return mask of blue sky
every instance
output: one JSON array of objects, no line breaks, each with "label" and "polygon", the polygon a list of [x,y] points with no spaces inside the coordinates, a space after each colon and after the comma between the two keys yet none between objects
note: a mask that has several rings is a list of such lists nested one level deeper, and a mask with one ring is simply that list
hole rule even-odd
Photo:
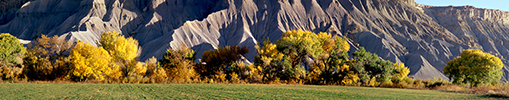
[{"label": "blue sky", "polygon": [[484,8],[493,9],[497,9],[505,11],[509,11],[509,0],[415,0],[416,3],[427,5],[436,6],[450,6],[448,5],[458,6],[471,5],[477,8]]}]

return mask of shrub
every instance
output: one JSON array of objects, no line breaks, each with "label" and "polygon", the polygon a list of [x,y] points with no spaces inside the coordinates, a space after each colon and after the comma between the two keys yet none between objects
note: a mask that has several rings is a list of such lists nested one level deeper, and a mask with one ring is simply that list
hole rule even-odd
[{"label": "shrub", "polygon": [[406,76],[410,73],[410,70],[406,67],[405,67],[404,63],[394,63],[394,69],[392,77],[391,81],[392,79],[392,81],[397,83],[399,82],[406,81],[404,80],[409,77]]},{"label": "shrub", "polygon": [[386,87],[390,88],[394,86],[394,83],[391,81],[384,81],[386,82],[381,82],[380,87]]},{"label": "shrub", "polygon": [[249,81],[247,82],[263,82],[263,68],[259,66],[255,66],[254,64],[249,64],[248,66],[247,64],[247,69],[249,69],[249,73],[248,71],[247,75],[245,74],[247,73],[243,73],[244,76],[247,76],[246,79]]},{"label": "shrub", "polygon": [[163,67],[158,66],[157,61],[157,59],[153,57],[151,58],[146,60],[145,63],[144,67],[147,68],[145,75],[152,80],[153,80],[152,83],[156,83],[154,82],[160,83],[164,82],[167,78],[167,74]]},{"label": "shrub", "polygon": [[227,82],[226,77],[228,75],[224,74],[217,74],[219,75],[214,75],[214,80],[216,80],[216,82],[222,83]]},{"label": "shrub", "polygon": [[232,83],[240,83],[239,75],[234,72],[232,72],[231,74],[230,72],[231,79],[230,79]]},{"label": "shrub", "polygon": [[403,63],[394,63],[394,70],[391,76],[391,80],[394,84],[395,83],[393,87],[398,88],[404,88],[411,87],[413,84],[413,79],[412,79],[407,76],[410,72],[410,70],[406,67],[405,67]]},{"label": "shrub", "polygon": [[397,88],[407,88],[408,87],[408,83],[407,83],[404,81],[400,82],[399,82],[393,85],[395,86],[392,87]]},{"label": "shrub", "polygon": [[[247,65],[242,61],[235,61],[237,62],[233,62],[230,66],[230,77],[232,78],[232,82],[237,81],[233,79],[236,77],[240,79],[238,80],[244,80],[248,82],[262,82],[262,80],[263,74],[261,73],[262,69],[261,67],[257,67],[252,64]],[[233,76],[233,74],[237,75],[238,76]]]},{"label": "shrub", "polygon": [[376,87],[380,85],[379,82],[376,81],[376,77],[372,77],[369,81],[368,83],[369,85],[368,86],[372,87]]},{"label": "shrub", "polygon": [[423,80],[419,78],[419,79],[414,80],[414,88],[424,88],[426,85]]},{"label": "shrub", "polygon": [[414,84],[414,79],[407,77],[405,79],[404,77],[404,82],[408,83],[409,84]]},{"label": "shrub", "polygon": [[429,79],[425,81],[427,89],[428,88],[436,88],[440,86],[443,86],[450,85],[450,82],[446,80],[445,80],[442,78],[434,78],[433,80],[429,80]]},{"label": "shrub", "polygon": [[135,61],[131,63],[135,63],[133,64],[129,64],[135,68],[130,68],[130,70],[128,72],[128,76],[141,77],[145,76],[147,69],[147,68],[148,67],[144,66],[143,65],[141,62]]},{"label": "shrub", "polygon": [[6,67],[8,66],[0,68],[0,77],[3,79],[16,79],[20,76],[22,72],[22,68],[18,67]]}]

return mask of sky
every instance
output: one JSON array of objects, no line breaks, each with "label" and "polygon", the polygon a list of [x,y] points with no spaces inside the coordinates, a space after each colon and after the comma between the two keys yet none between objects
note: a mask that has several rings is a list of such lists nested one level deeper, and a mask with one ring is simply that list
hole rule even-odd
[{"label": "sky", "polygon": [[504,11],[509,11],[509,0],[415,0],[416,3],[433,6],[450,6],[448,5],[459,6],[470,5],[475,7],[478,8],[497,9]]}]

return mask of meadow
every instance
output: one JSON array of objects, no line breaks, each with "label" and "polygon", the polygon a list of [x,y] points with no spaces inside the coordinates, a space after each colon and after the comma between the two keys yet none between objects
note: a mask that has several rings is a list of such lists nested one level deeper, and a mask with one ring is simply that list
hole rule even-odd
[{"label": "meadow", "polygon": [[364,100],[383,99],[403,99],[407,100],[414,99],[425,99],[429,100],[446,99],[498,99],[488,97],[484,95],[468,94],[462,93],[444,92],[436,90],[422,90],[406,89],[384,88],[362,87],[340,86],[294,85],[280,85],[258,84],[99,84],[77,83],[57,83],[50,84],[46,83],[42,84],[32,83],[0,83],[0,99],[360,99]]}]

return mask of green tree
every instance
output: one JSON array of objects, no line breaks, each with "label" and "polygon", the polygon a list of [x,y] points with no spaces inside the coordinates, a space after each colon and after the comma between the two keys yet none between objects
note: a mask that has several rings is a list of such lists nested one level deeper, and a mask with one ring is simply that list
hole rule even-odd
[{"label": "green tree", "polygon": [[361,78],[363,83],[367,83],[369,79],[374,78],[376,78],[378,82],[390,82],[390,76],[391,76],[393,72],[395,67],[394,66],[395,64],[389,61],[384,60],[380,59],[378,55],[368,52],[362,47],[359,50],[353,53],[354,62],[353,64],[353,68],[358,74],[359,72],[359,77]]},{"label": "green tree", "polygon": [[52,80],[56,78],[64,78],[68,71],[69,71],[70,61],[68,57],[70,53],[70,50],[74,43],[66,41],[64,38],[60,38],[56,35],[51,38],[45,35],[41,35],[43,36],[28,44],[28,52],[24,59],[24,64],[25,66],[23,72],[27,77],[36,80]]},{"label": "green tree", "polygon": [[255,46],[259,54],[255,56],[255,64],[257,67],[261,67],[264,76],[264,80],[269,80],[269,81],[280,78],[284,80],[294,80],[298,81],[302,79],[307,79],[307,82],[314,84],[337,84],[341,83],[346,84],[351,84],[358,80],[358,75],[353,71],[349,71],[350,68],[347,63],[349,59],[347,51],[351,48],[346,38],[344,38],[323,32],[316,34],[312,32],[299,30],[294,30],[290,31],[284,32],[282,38],[276,42],[279,44],[272,43],[267,39],[264,40],[262,48],[259,46]]},{"label": "green tree", "polygon": [[306,59],[314,59],[319,57],[323,53],[323,49],[321,47],[321,43],[318,39],[318,37],[315,33],[308,31],[297,30],[288,31],[284,32],[282,37],[277,42],[277,47],[278,51],[281,51],[284,55],[282,64],[285,68],[283,76],[279,76],[284,80],[299,80],[303,79],[306,75],[306,68],[309,68],[313,63]]},{"label": "green tree", "polygon": [[476,49],[469,49],[463,51],[460,56],[448,62],[444,69],[444,73],[449,76],[450,79],[454,79],[453,83],[469,83],[473,86],[481,85],[492,84],[498,83],[501,78],[503,74],[501,70],[503,68],[503,64],[501,60],[497,57],[488,53],[485,53],[480,50]]},{"label": "green tree", "polygon": [[0,77],[5,79],[10,78],[14,78],[21,74],[22,70],[22,59],[26,53],[27,52],[25,46],[24,48],[22,43],[20,43],[19,39],[13,36],[8,33],[1,33],[0,36]]},{"label": "green tree", "polygon": [[20,43],[19,39],[13,36],[8,33],[1,33],[0,36],[0,64],[3,66],[15,66],[21,64],[22,64],[22,59],[26,53],[27,52],[25,47],[24,47],[22,43]]},{"label": "green tree", "polygon": [[358,79],[357,73],[350,70],[350,66],[346,65],[349,59],[348,53],[347,53],[350,48],[350,46],[346,40],[346,38],[342,38],[338,36],[330,36],[332,35],[322,32],[318,34],[318,39],[321,43],[321,47],[323,50],[322,54],[314,61],[314,65],[309,69],[309,82],[312,84],[351,84],[355,83]]}]

